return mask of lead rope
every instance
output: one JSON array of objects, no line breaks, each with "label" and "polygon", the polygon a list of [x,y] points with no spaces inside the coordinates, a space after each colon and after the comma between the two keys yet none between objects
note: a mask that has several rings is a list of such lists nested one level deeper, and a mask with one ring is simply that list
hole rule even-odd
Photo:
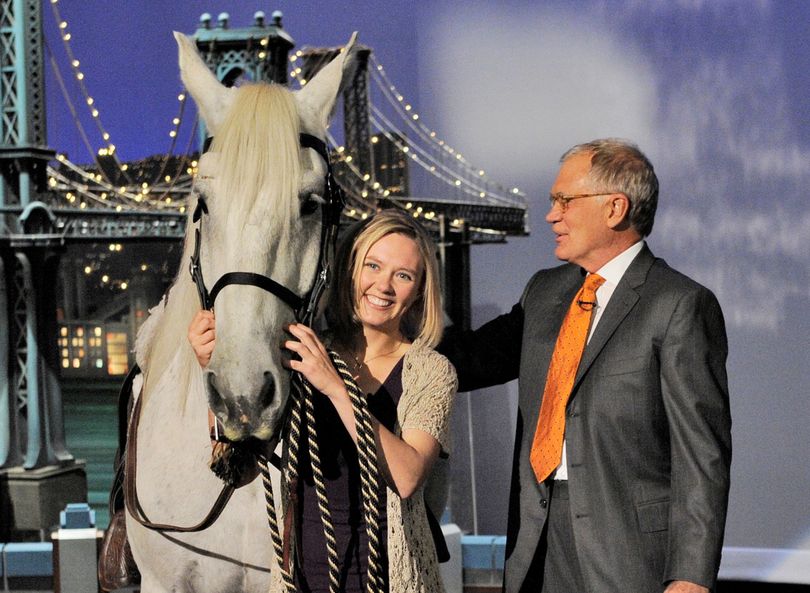
[{"label": "lead rope", "polygon": [[278,524],[270,472],[269,468],[270,464],[269,460],[262,455],[259,460],[259,466],[265,493],[266,508],[268,517],[268,523],[270,528],[272,544],[277,558],[286,590],[291,593],[296,593],[296,589],[293,577],[290,571],[284,566],[283,555],[283,541]]},{"label": "lead rope", "polygon": [[[358,436],[358,457],[360,469],[363,511],[369,543],[368,568],[366,591],[370,593],[382,593],[385,589],[385,576],[382,564],[379,512],[379,479],[374,432],[366,400],[356,384],[347,366],[337,353],[330,350],[329,355],[346,386],[351,400]],[[334,532],[321,465],[315,425],[312,389],[307,381],[293,381],[292,395],[293,399],[289,429],[288,460],[286,467],[286,483],[293,483],[298,477],[298,444],[300,440],[302,420],[306,422],[307,433],[312,471],[326,543],[329,568],[330,593],[338,593],[340,585],[340,568]],[[262,459],[261,469],[272,541],[288,593],[296,593],[292,572],[283,564],[283,540],[280,534],[275,508],[267,459]],[[302,417],[302,408],[306,411]]]},{"label": "lead rope", "polygon": [[367,591],[370,593],[385,590],[385,575],[382,567],[379,516],[379,481],[376,445],[373,427],[366,399],[357,386],[355,380],[345,363],[336,352],[329,350],[330,357],[346,386],[352,405],[358,437],[358,458],[360,467],[363,508],[369,545]]}]

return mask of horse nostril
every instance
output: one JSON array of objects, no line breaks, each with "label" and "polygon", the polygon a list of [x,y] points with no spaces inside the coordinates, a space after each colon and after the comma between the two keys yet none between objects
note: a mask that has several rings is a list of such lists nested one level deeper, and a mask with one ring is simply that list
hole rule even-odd
[{"label": "horse nostril", "polygon": [[272,375],[268,370],[264,374],[265,381],[262,387],[259,398],[259,402],[262,408],[267,408],[272,404],[275,396],[275,381]]},{"label": "horse nostril", "polygon": [[223,398],[220,394],[215,384],[215,380],[216,378],[214,373],[209,371],[207,374],[208,394],[209,406],[213,412],[226,412],[226,406]]}]

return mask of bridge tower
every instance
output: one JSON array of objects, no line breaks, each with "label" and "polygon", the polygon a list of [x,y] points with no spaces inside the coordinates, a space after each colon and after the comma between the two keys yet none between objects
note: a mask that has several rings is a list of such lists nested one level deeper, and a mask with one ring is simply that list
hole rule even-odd
[{"label": "bridge tower", "polygon": [[[288,53],[295,46],[292,38],[283,28],[281,11],[273,11],[270,24],[266,22],[264,12],[256,11],[252,26],[239,28],[230,28],[228,13],[219,13],[216,24],[212,23],[212,17],[208,12],[201,15],[198,28],[194,35],[198,50],[208,66],[220,82],[229,87],[235,85],[240,79],[287,84]],[[204,146],[206,135],[204,125],[200,121],[200,147]]]},{"label": "bridge tower", "polygon": [[[371,54],[371,48],[356,45],[353,69],[349,74],[349,80],[342,85],[344,142],[347,151],[352,157],[354,166],[361,172],[375,176],[375,171],[370,129],[369,110],[368,64]],[[299,80],[306,81],[315,76],[319,70],[337,56],[340,48],[309,48],[299,52],[302,62],[301,71],[298,75]]]},{"label": "bridge tower", "polygon": [[86,500],[86,480],[82,463],[77,463],[66,449],[58,364],[55,282],[63,241],[55,231],[55,215],[37,197],[46,191],[47,162],[56,155],[46,143],[43,49],[40,0],[0,0],[0,95],[2,102],[0,126],[0,489],[4,493],[2,515],[10,514],[12,522],[2,521],[9,531],[43,531],[58,521],[58,513],[67,503]]}]

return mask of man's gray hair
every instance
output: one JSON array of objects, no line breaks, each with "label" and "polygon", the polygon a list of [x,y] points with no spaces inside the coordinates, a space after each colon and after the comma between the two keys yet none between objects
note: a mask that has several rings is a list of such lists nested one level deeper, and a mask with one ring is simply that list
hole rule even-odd
[{"label": "man's gray hair", "polygon": [[597,186],[594,191],[616,192],[624,194],[630,202],[629,221],[638,233],[643,237],[648,236],[652,230],[657,204],[659,188],[658,180],[651,163],[635,144],[621,139],[608,138],[595,140],[587,143],[575,145],[562,155],[560,162],[564,162],[571,157],[580,154],[591,154],[591,165],[590,178]]}]

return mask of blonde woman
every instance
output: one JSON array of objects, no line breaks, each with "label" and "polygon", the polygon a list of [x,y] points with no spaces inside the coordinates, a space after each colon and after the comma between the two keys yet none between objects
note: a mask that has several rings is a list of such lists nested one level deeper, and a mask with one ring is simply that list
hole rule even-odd
[{"label": "blonde woman", "polygon": [[[337,253],[336,268],[339,272],[327,303],[326,315],[329,322],[329,348],[336,350],[351,368],[359,389],[368,394],[368,405],[372,414],[379,467],[387,495],[381,498],[389,592],[434,592],[442,590],[436,553],[424,502],[424,482],[439,455],[449,450],[449,414],[457,385],[455,371],[446,358],[433,350],[443,333],[440,285],[433,244],[422,228],[410,217],[396,211],[383,211],[349,233]],[[321,338],[311,328],[295,323],[288,328],[292,338],[282,345],[293,355],[286,366],[303,374],[315,389],[315,412],[321,459],[341,563],[341,592],[364,592],[368,547],[362,509],[354,416],[346,387],[334,368]],[[326,547],[305,445],[299,451],[296,570],[296,583],[302,592],[329,592]],[[207,365],[215,346],[214,313],[201,311],[192,322],[188,336],[201,365]]]}]

